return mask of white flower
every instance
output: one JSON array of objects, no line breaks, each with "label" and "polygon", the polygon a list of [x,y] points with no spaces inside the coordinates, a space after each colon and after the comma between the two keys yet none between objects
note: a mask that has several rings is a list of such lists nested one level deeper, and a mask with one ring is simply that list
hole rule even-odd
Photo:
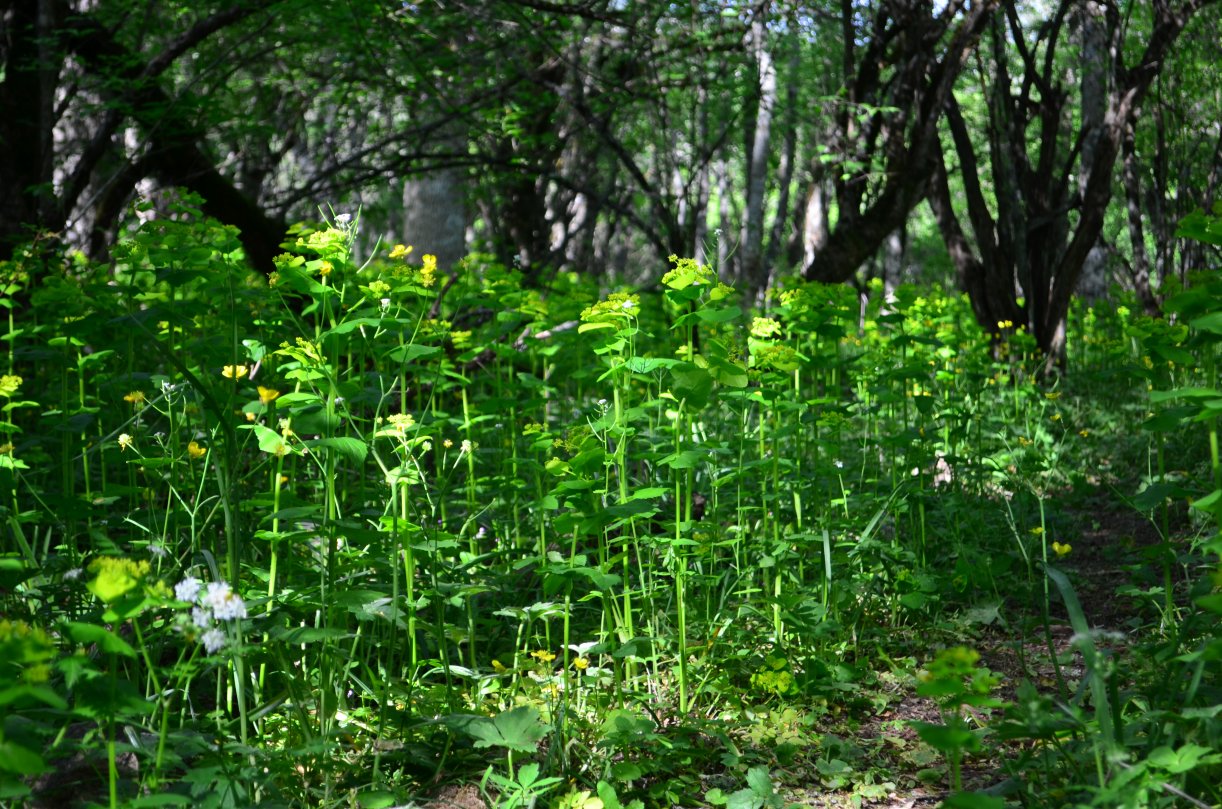
[{"label": "white flower", "polygon": [[168,555],[168,551],[163,545],[150,545],[149,548],[150,553],[155,557],[159,558],[163,558]]},{"label": "white flower", "polygon": [[205,649],[210,655],[224,648],[227,640],[223,631],[218,628],[212,628],[202,634],[199,641],[204,645]]},{"label": "white flower", "polygon": [[387,298],[380,298],[380,306],[382,311],[385,312],[388,310],[391,304],[391,299]]},{"label": "white flower", "polygon": [[175,596],[179,601],[194,603],[201,588],[201,581],[192,576],[188,576],[178,583],[174,588]]},{"label": "white flower", "polygon": [[74,568],[65,572],[63,576],[64,580],[69,581],[76,581],[83,573],[83,568]]},{"label": "white flower", "polygon": [[118,445],[122,452],[132,446],[133,440],[131,434],[124,433],[119,435],[118,440]]},{"label": "white flower", "polygon": [[342,213],[335,216],[335,222],[340,225],[347,225],[351,220],[351,214],[346,213]]},{"label": "white flower", "polygon": [[839,469],[843,469],[844,467],[844,462],[840,460],[835,460],[834,463],[835,467]]},{"label": "white flower", "polygon": [[207,591],[203,599],[204,606],[211,608],[216,619],[222,621],[230,620],[247,617],[247,611],[243,599],[233,592],[231,587],[226,582],[210,582],[207,587]]},{"label": "white flower", "polygon": [[467,454],[473,451],[474,446],[470,440],[462,440],[460,447],[460,454]]},{"label": "white flower", "polygon": [[211,614],[206,610],[199,607],[192,608],[192,622],[198,629],[206,629],[211,626],[212,622]]}]

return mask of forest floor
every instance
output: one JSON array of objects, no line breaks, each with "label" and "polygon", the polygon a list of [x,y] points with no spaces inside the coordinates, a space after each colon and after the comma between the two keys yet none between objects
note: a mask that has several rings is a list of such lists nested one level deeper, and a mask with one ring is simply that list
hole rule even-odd
[{"label": "forest floor", "polygon": [[[811,755],[799,756],[790,766],[773,768],[772,775],[785,805],[831,809],[912,809],[939,805],[948,795],[945,761],[916,736],[911,721],[940,722],[938,705],[915,694],[912,680],[882,669],[867,700],[875,709],[831,709],[812,730]],[[1091,627],[1115,633],[1112,653],[1123,656],[1131,633],[1144,624],[1138,601],[1118,595],[1117,590],[1132,580],[1132,573],[1142,562],[1142,551],[1159,544],[1158,532],[1147,519],[1107,488],[1070,495],[1064,514],[1072,521],[1073,552],[1057,564],[1070,576]],[[1002,678],[995,696],[1007,702],[1014,701],[1019,684],[1030,681],[1041,694],[1056,695],[1059,680],[1075,691],[1085,673],[1081,655],[1071,646],[1073,631],[1055,591],[1051,596],[1049,633],[1030,613],[1024,621],[1006,618],[1006,607],[993,617],[986,617],[962,642],[980,653],[980,664]],[[996,791],[1007,778],[1001,758],[1018,751],[1005,746],[987,745],[988,754],[963,762],[963,787],[968,790]],[[491,809],[476,786],[445,785],[417,805],[426,809]],[[854,763],[851,773],[838,780],[813,753],[827,746],[828,739]],[[701,775],[704,786],[732,792],[740,782],[722,773]],[[991,720],[987,710],[974,716],[982,725]],[[916,637],[903,640],[907,645],[920,641]],[[693,805],[712,805],[694,798]]]},{"label": "forest floor", "polygon": [[[1074,525],[1073,553],[1057,563],[1070,577],[1091,628],[1113,633],[1112,654],[1124,656],[1131,633],[1143,624],[1137,601],[1117,595],[1120,587],[1131,582],[1144,550],[1160,544],[1158,532],[1149,520],[1107,488],[1100,487],[1088,494],[1071,496],[1075,504],[1066,510]],[[859,744],[882,738],[879,750],[886,760],[880,767],[897,787],[882,799],[863,799],[859,788],[831,795],[819,788],[793,790],[785,796],[802,807],[881,807],[887,809],[909,809],[940,804],[948,795],[944,778],[935,783],[921,783],[925,774],[934,772],[928,748],[921,745],[909,721],[939,722],[938,706],[907,688],[899,692],[897,701],[866,722],[859,731]],[[1009,703],[1015,700],[1018,685],[1030,681],[1041,695],[1056,695],[1059,677],[1075,691],[1085,673],[1082,656],[1072,645],[1073,630],[1055,590],[1050,599],[1050,633],[1030,622],[1026,627],[1002,619],[990,624],[976,637],[964,641],[981,654],[980,664],[1002,677],[996,696]],[[963,766],[963,789],[996,792],[1007,778],[1001,757],[1015,751],[1005,746],[988,746],[991,755],[968,759]],[[989,717],[976,716],[983,725]]]}]

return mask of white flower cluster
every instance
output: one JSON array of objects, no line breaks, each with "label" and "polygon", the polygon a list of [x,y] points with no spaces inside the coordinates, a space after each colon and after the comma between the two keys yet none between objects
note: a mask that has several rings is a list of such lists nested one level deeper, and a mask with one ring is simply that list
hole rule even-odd
[{"label": "white flower cluster", "polygon": [[224,581],[204,583],[192,576],[188,576],[174,586],[175,597],[180,601],[192,604],[191,622],[196,629],[201,631],[199,639],[208,653],[212,654],[224,648],[227,642],[227,634],[217,622],[229,622],[247,617],[247,608],[242,598]]}]

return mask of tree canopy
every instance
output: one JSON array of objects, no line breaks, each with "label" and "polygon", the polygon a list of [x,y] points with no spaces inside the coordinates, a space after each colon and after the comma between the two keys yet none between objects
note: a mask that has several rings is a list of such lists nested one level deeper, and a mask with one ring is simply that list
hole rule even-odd
[{"label": "tree canopy", "polygon": [[969,294],[981,323],[1025,326],[1051,356],[1063,351],[1065,313],[1084,279],[1095,295],[1113,281],[1132,288],[1150,310],[1203,249],[1176,242],[1175,222],[1216,199],[1222,140],[1214,57],[1220,18],[1212,0],[1005,2],[882,1],[625,3],[608,0],[318,4],[291,0],[179,3],[6,0],[0,4],[0,259],[22,242],[49,235],[97,259],[133,217],[131,203],[182,187],[203,197],[206,212],[238,228],[250,264],[268,272],[289,223],[316,215],[318,203],[361,207],[367,231],[395,237],[418,209],[445,208],[446,216],[403,238],[491,252],[542,284],[558,269],[651,284],[671,254],[716,261],[720,273],[756,294],[786,272],[833,283],[886,274],[954,283]]}]

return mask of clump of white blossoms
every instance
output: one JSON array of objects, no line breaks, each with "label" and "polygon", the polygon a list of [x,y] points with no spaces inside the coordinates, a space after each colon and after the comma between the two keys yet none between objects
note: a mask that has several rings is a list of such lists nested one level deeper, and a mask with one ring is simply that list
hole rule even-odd
[{"label": "clump of white blossoms", "polygon": [[228,644],[230,634],[225,630],[225,625],[232,625],[234,634],[238,632],[236,621],[247,617],[247,609],[244,601],[226,581],[204,583],[192,576],[187,576],[174,586],[175,598],[190,605],[190,624],[198,633],[198,639],[209,655],[218,652]]}]

